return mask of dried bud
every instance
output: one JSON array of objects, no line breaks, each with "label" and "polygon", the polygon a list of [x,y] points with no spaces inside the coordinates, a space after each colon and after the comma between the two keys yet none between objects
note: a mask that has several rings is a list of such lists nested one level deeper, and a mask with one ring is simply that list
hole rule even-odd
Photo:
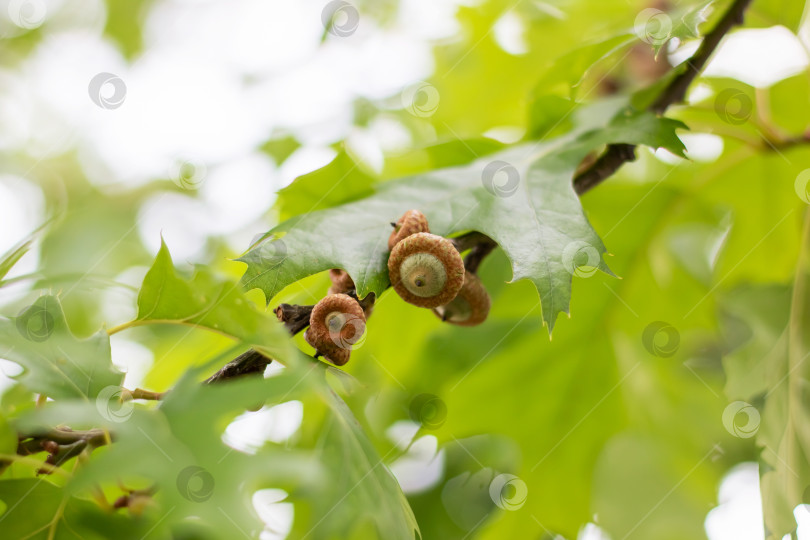
[{"label": "dried bud", "polygon": [[463,285],[465,272],[463,260],[451,241],[442,237],[428,233],[416,233],[399,242],[392,251],[388,261],[389,277],[396,292],[407,302],[421,307],[434,308],[449,303],[457,294]]},{"label": "dried bud", "polygon": [[310,318],[310,326],[305,333],[305,340],[316,349],[318,353],[336,365],[343,365],[348,362],[353,344],[357,343],[365,331],[365,316],[362,308],[356,300],[346,294],[331,294],[322,299],[313,309]]},{"label": "dried bud", "polygon": [[429,232],[428,222],[426,216],[417,210],[408,210],[394,225],[394,230],[389,237],[388,244],[389,251],[393,249],[395,245],[405,238],[414,234],[422,232]]},{"label": "dried bud", "polygon": [[487,317],[490,307],[490,298],[483,284],[476,274],[470,272],[466,272],[463,286],[456,297],[447,304],[433,309],[433,312],[443,320],[449,323],[462,326],[474,326],[483,322]]}]

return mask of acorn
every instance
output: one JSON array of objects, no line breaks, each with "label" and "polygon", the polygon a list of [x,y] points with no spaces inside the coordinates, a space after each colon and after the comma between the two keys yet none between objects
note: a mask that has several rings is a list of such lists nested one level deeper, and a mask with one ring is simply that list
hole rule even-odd
[{"label": "acorn", "polygon": [[[356,287],[352,279],[346,271],[341,269],[330,269],[329,274],[332,284],[328,290],[328,294],[347,294],[352,291],[356,291]],[[364,314],[366,319],[372,314],[374,307],[373,301],[371,302],[364,302],[365,305],[361,304],[364,310]]]},{"label": "acorn", "polygon": [[344,294],[355,289],[355,285],[352,279],[346,271],[342,269],[330,269],[329,276],[332,282],[332,286],[328,289],[328,294]]},{"label": "acorn", "polygon": [[448,303],[431,310],[445,322],[462,326],[473,326],[483,323],[487,317],[490,307],[490,296],[480,279],[475,273],[466,271],[463,286],[455,298]]},{"label": "acorn", "polygon": [[346,294],[330,294],[317,303],[313,309],[310,318],[310,325],[304,335],[306,342],[316,349],[317,353],[336,365],[341,366],[347,363],[350,357],[352,346],[358,342],[365,331],[365,316],[362,308],[356,300]]},{"label": "acorn", "polygon": [[465,270],[462,258],[451,241],[430,233],[420,232],[407,237],[396,244],[389,257],[388,264],[390,282],[398,294],[407,302],[421,307],[434,308],[447,304],[458,294],[464,282]]},{"label": "acorn", "polygon": [[407,210],[399,220],[393,224],[394,230],[389,237],[388,244],[389,251],[393,250],[395,245],[405,238],[414,234],[422,232],[429,232],[428,222],[426,216],[418,210]]}]

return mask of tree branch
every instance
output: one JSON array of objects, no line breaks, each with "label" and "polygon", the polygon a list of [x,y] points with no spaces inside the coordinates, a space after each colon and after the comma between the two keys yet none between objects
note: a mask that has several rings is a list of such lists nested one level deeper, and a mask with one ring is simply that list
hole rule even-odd
[{"label": "tree branch", "polygon": [[[671,81],[647,109],[657,114],[663,114],[671,104],[682,102],[690,85],[701,72],[723,38],[734,26],[742,23],[745,11],[752,0],[735,0],[717,24],[704,38],[695,54],[686,63],[686,69]],[[591,189],[612,175],[625,163],[635,159],[635,145],[619,144],[608,145],[603,154],[592,165],[575,177],[573,182],[576,193],[580,195]]]}]

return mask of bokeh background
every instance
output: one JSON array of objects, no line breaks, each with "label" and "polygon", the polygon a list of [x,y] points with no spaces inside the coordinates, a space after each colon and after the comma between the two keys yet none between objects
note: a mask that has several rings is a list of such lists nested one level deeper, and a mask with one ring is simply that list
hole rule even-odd
[{"label": "bokeh background", "polygon": [[[45,229],[0,290],[3,315],[12,315],[45,290],[60,294],[73,332],[83,336],[134,318],[137,289],[163,238],[179,266],[205,264],[238,279],[245,266],[233,261],[256,237],[286,217],[365,196],[377,182],[473,158],[522,139],[551,137],[543,116],[576,85],[576,100],[586,102],[629,94],[653,83],[696,50],[695,40],[669,40],[656,60],[648,38],[638,32],[639,16],[645,9],[681,10],[690,2],[566,0],[528,1],[379,0],[327,5],[326,1],[207,0],[1,0],[0,16],[0,253],[48,222]],[[769,148],[771,129],[801,135],[810,125],[809,72],[810,24],[795,3],[757,1],[745,24],[725,41],[683,106],[672,111],[693,129],[682,134],[691,161],[642,149],[638,160],[583,198],[584,208],[613,256],[609,262],[622,281],[601,274],[575,279],[571,319],[560,320],[552,342],[541,324],[536,292],[528,282],[513,283],[507,259],[497,251],[480,271],[494,298],[492,317],[480,330],[449,328],[387,292],[380,301],[365,340],[345,369],[372,390],[373,399],[352,402],[355,415],[365,415],[382,448],[413,437],[419,428],[411,413],[415,396],[432,395],[439,415],[390,465],[412,505],[427,538],[515,537],[588,539],[655,538],[763,539],[756,444],[722,418],[725,410],[744,398],[723,370],[739,326],[748,323],[746,298],[779,298],[793,277],[804,201],[793,181],[810,162],[806,147]],[[112,336],[113,361],[127,372],[125,386],[165,391],[189,365],[200,364],[230,345],[211,333],[149,328]],[[303,403],[293,401],[242,415],[226,429],[225,441],[240,450],[307,439]],[[458,494],[479,470],[491,469],[514,473],[520,506],[483,512]],[[279,489],[254,500],[268,526],[265,538],[284,538],[291,528],[296,508]],[[325,293],[329,279],[319,274],[293,285],[271,302],[315,303]],[[565,57],[572,49],[627,32],[634,42],[593,55]],[[276,197],[299,176],[327,167],[308,187]],[[800,538],[810,539],[810,514],[802,505],[795,510]],[[0,388],[13,390],[13,380],[4,375]],[[734,92],[724,103],[716,99],[727,88]],[[2,360],[6,376],[19,368]],[[263,307],[259,291],[249,295]]]}]

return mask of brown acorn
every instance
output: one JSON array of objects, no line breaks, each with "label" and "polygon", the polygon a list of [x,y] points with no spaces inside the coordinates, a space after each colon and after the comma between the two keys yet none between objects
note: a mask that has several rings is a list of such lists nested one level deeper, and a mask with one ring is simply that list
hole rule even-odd
[{"label": "brown acorn", "polygon": [[352,279],[346,271],[342,269],[330,269],[329,276],[332,282],[332,285],[329,289],[328,294],[344,294],[355,289],[355,285]]},{"label": "brown acorn", "polygon": [[407,210],[394,225],[394,230],[389,237],[388,244],[389,251],[393,250],[394,246],[403,239],[411,235],[422,232],[429,232],[428,222],[426,216],[418,210]]},{"label": "brown acorn", "polygon": [[[356,287],[352,279],[346,271],[341,269],[330,269],[329,274],[332,284],[328,290],[328,294],[347,294],[352,291],[355,291]],[[374,302],[364,302],[363,307],[366,320],[372,314],[374,307]]]},{"label": "brown acorn", "polygon": [[390,255],[388,263],[390,281],[397,293],[407,302],[421,307],[434,308],[447,304],[457,295],[464,282],[465,268],[461,257],[452,242],[442,237],[429,233],[420,232],[407,237],[396,244]]},{"label": "brown acorn", "polygon": [[310,318],[310,325],[304,336],[306,341],[315,348],[319,355],[336,365],[341,366],[347,363],[350,357],[352,346],[358,342],[365,331],[365,316],[362,308],[356,300],[346,294],[330,294],[317,303],[313,309]]},{"label": "brown acorn", "polygon": [[490,297],[479,277],[474,273],[468,271],[465,275],[464,284],[456,297],[447,304],[435,308],[431,310],[444,321],[453,324],[463,326],[474,326],[483,322],[487,317],[490,307]]}]

